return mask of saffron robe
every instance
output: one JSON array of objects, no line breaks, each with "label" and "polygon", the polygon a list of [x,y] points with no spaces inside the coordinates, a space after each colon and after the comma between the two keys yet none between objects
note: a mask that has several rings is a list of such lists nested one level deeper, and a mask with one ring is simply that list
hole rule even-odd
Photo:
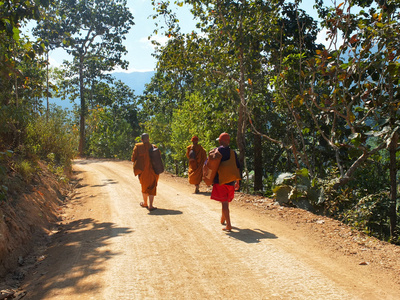
[{"label": "saffron robe", "polygon": [[225,184],[230,183],[237,180],[241,180],[239,167],[237,167],[236,156],[234,151],[230,149],[230,158],[227,160],[221,161],[221,162],[218,169],[219,183],[221,185]]},{"label": "saffron robe", "polygon": [[134,164],[134,172],[135,176],[138,175],[142,188],[142,193],[150,195],[156,195],[156,189],[158,181],[159,175],[155,174],[150,159],[149,151],[152,146],[150,143],[139,143],[135,145],[133,150],[131,160]]},{"label": "saffron robe", "polygon": [[[203,171],[203,165],[207,157],[206,153],[202,146],[198,144],[196,145],[191,145],[187,146],[186,156],[189,158],[189,162],[188,175],[189,183],[192,184],[198,185],[202,181]],[[190,156],[190,151],[193,150],[195,154],[195,159],[191,159]]]}]

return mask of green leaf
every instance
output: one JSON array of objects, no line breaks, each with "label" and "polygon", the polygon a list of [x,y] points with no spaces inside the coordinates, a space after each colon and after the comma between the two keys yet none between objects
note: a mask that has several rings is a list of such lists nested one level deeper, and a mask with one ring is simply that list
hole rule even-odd
[{"label": "green leaf", "polygon": [[14,41],[18,42],[19,40],[19,29],[16,27],[14,27],[12,31],[13,31],[13,37]]}]

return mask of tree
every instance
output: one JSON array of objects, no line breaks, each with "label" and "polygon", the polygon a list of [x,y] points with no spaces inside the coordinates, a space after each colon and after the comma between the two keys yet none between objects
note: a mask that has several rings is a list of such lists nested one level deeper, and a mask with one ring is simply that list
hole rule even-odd
[{"label": "tree", "polygon": [[215,137],[215,133],[222,132],[231,126],[235,126],[236,120],[229,117],[231,113],[229,109],[212,105],[212,101],[202,98],[203,96],[199,93],[188,94],[186,99],[178,108],[174,110],[172,119],[171,128],[172,132],[171,137],[171,147],[172,157],[174,160],[178,169],[179,169],[179,165],[183,167],[183,171],[187,166],[186,148],[190,143],[191,138],[194,134],[199,137],[199,142],[207,152],[216,147],[217,143]]},{"label": "tree", "polygon": [[48,15],[39,22],[34,32],[44,40],[48,41],[50,45],[63,48],[72,56],[72,63],[78,70],[77,78],[79,82],[80,114],[80,134],[79,153],[83,157],[85,148],[85,117],[87,112],[86,93],[89,84],[87,74],[85,74],[89,67],[89,63],[96,59],[97,76],[103,72],[110,71],[119,66],[126,69],[129,62],[122,60],[122,55],[127,52],[123,43],[125,36],[133,24],[133,17],[126,5],[126,0],[65,0],[59,1],[48,11]]},{"label": "tree", "polygon": [[[280,1],[230,1],[226,0],[198,1],[186,0],[186,4],[190,5],[192,14],[199,21],[197,26],[201,32],[184,35],[180,34],[176,18],[169,8],[169,1],[158,2],[157,9],[158,16],[165,16],[167,20],[167,29],[165,34],[173,39],[166,47],[159,49],[159,69],[172,71],[172,66],[187,70],[196,87],[205,93],[213,89],[221,91],[226,97],[214,100],[221,101],[225,98],[230,99],[224,104],[229,107],[233,107],[232,111],[237,119],[236,140],[239,151],[239,161],[244,169],[246,164],[245,157],[246,147],[245,136],[248,122],[247,113],[248,104],[252,101],[250,94],[251,86],[254,80],[250,76],[262,68],[262,43],[270,31],[274,30]],[[185,49],[178,55],[174,54],[173,46],[179,45],[178,49]],[[187,78],[181,77],[182,81]]]},{"label": "tree", "polygon": [[21,138],[26,128],[27,123],[31,114],[34,109],[38,109],[37,97],[43,92],[41,79],[42,67],[40,60],[35,56],[43,50],[37,43],[30,41],[21,35],[20,28],[26,21],[40,18],[42,9],[49,4],[49,1],[43,0],[34,2],[18,0],[1,1],[0,12],[0,112],[2,122],[0,125],[0,144],[4,147],[18,147],[23,141]]},{"label": "tree", "polygon": [[[256,137],[253,145],[245,142],[249,132],[248,128],[249,116],[251,116],[251,129],[258,135],[270,128],[271,120],[278,118],[271,117],[271,111],[275,105],[272,103],[274,99],[271,89],[271,79],[279,72],[280,62],[285,56],[301,53],[307,57],[318,47],[315,43],[317,32],[316,22],[293,4],[285,4],[281,1],[189,1],[183,1],[191,6],[193,15],[199,20],[198,27],[202,33],[180,34],[175,17],[168,8],[169,1],[158,2],[158,13],[168,17],[168,29],[165,34],[169,36],[170,40],[165,47],[160,48],[157,56],[159,71],[183,74],[177,80],[180,86],[188,87],[209,95],[212,90],[224,91],[230,100],[224,104],[233,108],[237,119],[236,140],[239,148],[241,165],[246,169],[246,150],[252,145],[257,159],[252,161],[256,170],[255,190],[261,189],[263,172],[260,168],[262,158],[261,139]],[[293,127],[288,126],[287,118],[280,117],[282,131],[278,134],[279,138],[273,139],[264,134],[268,139],[281,145],[291,145],[293,138],[287,137],[287,142],[281,138],[293,134]],[[297,92],[298,88],[297,80],[291,87],[291,93]],[[215,101],[225,101],[225,98],[216,98]],[[292,65],[294,67],[298,70],[298,66]]]},{"label": "tree", "polygon": [[[254,69],[251,74],[252,82],[250,93],[252,99],[248,106],[248,114],[251,118],[250,123],[252,130],[256,135],[255,139],[255,156],[262,160],[260,138],[264,138],[269,144],[268,148],[276,148],[275,154],[288,154],[291,150],[294,163],[287,159],[287,171],[292,169],[291,165],[299,169],[304,164],[310,169],[310,173],[314,173],[309,161],[307,145],[303,132],[303,126],[309,124],[300,124],[296,116],[301,115],[301,111],[295,111],[295,106],[291,105],[292,101],[301,90],[308,85],[300,75],[306,70],[301,61],[313,55],[316,49],[323,48],[315,42],[318,31],[317,22],[304,11],[298,8],[298,3],[282,3],[273,31],[271,28],[259,42],[261,49],[259,57],[261,67]],[[257,167],[260,163],[255,160],[255,190],[261,189],[261,171]],[[267,161],[267,165],[275,165],[276,155],[269,155],[273,160]],[[269,172],[274,173],[269,167]],[[281,77],[284,73],[286,78]]]},{"label": "tree", "polygon": [[[389,152],[390,199],[389,204],[390,231],[392,240],[396,238],[397,216],[396,204],[397,200],[397,154],[400,123],[398,105],[400,72],[399,55],[398,49],[400,45],[398,7],[394,1],[360,1],[346,1],[329,10],[324,8],[320,11],[326,18],[324,25],[329,29],[331,41],[338,41],[340,34],[343,42],[331,45],[336,48],[318,51],[315,59],[309,61],[311,88],[304,91],[300,98],[313,120],[320,135],[337,153],[336,162],[340,173],[333,188],[339,188],[349,184],[356,172],[366,163],[369,158],[380,153],[384,149]],[[357,4],[363,8],[369,8],[369,13],[362,9],[357,13],[351,14],[351,8]],[[346,156],[339,155],[341,149],[345,149]],[[323,127],[323,123],[331,125]],[[374,2],[376,6],[369,6]]]}]

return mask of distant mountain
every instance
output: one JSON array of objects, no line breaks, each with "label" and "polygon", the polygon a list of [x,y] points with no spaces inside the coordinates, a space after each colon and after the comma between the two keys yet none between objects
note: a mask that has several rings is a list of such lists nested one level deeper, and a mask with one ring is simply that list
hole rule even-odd
[{"label": "distant mountain", "polygon": [[142,95],[143,92],[145,88],[145,84],[146,84],[150,83],[151,79],[155,73],[155,71],[150,71],[146,72],[133,72],[129,73],[117,72],[111,74],[118,80],[120,80],[126,84],[132,89],[135,91],[135,95]]},{"label": "distant mountain", "polygon": [[[151,79],[155,73],[155,71],[150,71],[146,72],[132,72],[128,73],[122,72],[116,72],[111,74],[118,80],[120,80],[130,87],[130,88],[134,90],[134,94],[138,96],[143,94],[144,89],[146,84],[150,83]],[[62,100],[58,98],[49,99],[49,102],[70,110],[73,108],[73,104],[66,100]],[[44,104],[46,105],[46,100],[44,100]]]}]

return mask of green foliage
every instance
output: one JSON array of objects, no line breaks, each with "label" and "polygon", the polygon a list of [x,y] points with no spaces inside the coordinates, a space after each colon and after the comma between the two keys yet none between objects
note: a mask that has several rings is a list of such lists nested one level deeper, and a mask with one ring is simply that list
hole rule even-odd
[{"label": "green foliage", "polygon": [[86,136],[87,149],[85,153],[90,156],[125,159],[129,159],[134,145],[133,141],[134,137],[139,135],[140,130],[137,112],[136,101],[133,91],[125,84],[110,77],[108,82],[93,82],[88,98],[89,102],[89,113],[87,117]]},{"label": "green foliage", "polygon": [[[36,173],[36,150],[46,147],[42,144],[46,139],[35,137],[40,135],[44,136],[46,130],[51,131],[47,134],[56,134],[47,139],[54,139],[53,144],[66,142],[57,140],[57,133],[44,123],[45,117],[40,116],[43,107],[42,98],[46,92],[44,88],[46,63],[39,57],[44,51],[43,43],[30,40],[21,34],[20,27],[30,20],[37,20],[42,19],[44,9],[49,6],[50,1],[46,0],[30,1],[11,0],[1,2],[0,11],[0,131],[0,200],[4,200],[8,191],[9,173],[16,173],[25,180],[29,182]],[[65,144],[55,146],[60,148],[69,146]],[[64,163],[70,166],[70,160],[66,159]],[[29,144],[36,138],[36,144]]]},{"label": "green foliage", "polygon": [[[178,103],[174,104],[175,107],[170,114],[159,112],[154,106],[153,111],[156,113],[148,119],[144,124],[144,131],[149,133],[151,141],[159,147],[163,155],[164,162],[167,169],[177,174],[183,174],[187,167],[186,148],[191,142],[190,140],[193,135],[199,136],[199,142],[207,152],[218,145],[216,139],[220,133],[225,131],[231,134],[231,146],[235,148],[235,139],[234,132],[230,129],[235,126],[236,120],[229,107],[224,105],[225,101],[220,100],[222,96],[216,93],[211,95],[210,98],[204,98],[201,93],[187,93],[184,98]],[[153,99],[147,95],[147,99],[142,99],[144,105],[148,107]],[[169,100],[163,98],[163,102],[159,101],[161,107]]]},{"label": "green foliage", "polygon": [[384,240],[389,240],[390,235],[389,228],[389,218],[388,214],[389,208],[389,193],[386,191],[380,191],[379,193],[373,194],[368,194],[367,196],[363,197],[352,207],[344,212],[343,215],[342,220],[348,224],[368,234]]},{"label": "green foliage", "polygon": [[342,212],[346,210],[351,204],[351,200],[352,196],[350,189],[340,188],[336,187],[337,182],[340,175],[338,169],[334,167],[328,169],[324,178],[318,178],[313,181],[315,188],[319,190],[318,200],[317,204],[319,209],[323,214],[334,217],[338,218]]},{"label": "green foliage", "polygon": [[124,159],[130,159],[134,145],[133,137],[136,135],[134,130],[126,119],[122,118],[121,109],[114,113],[111,109],[103,108],[98,107],[89,111],[87,122],[88,129],[87,130],[87,152],[90,156],[97,157],[115,158]]},{"label": "green foliage", "polygon": [[42,115],[32,119],[27,127],[26,140],[26,146],[27,152],[35,155],[40,159],[69,168],[71,167],[71,160],[76,156],[77,150],[77,132],[76,128],[68,117],[68,113],[56,107],[52,107],[48,116]]},{"label": "green foliage", "polygon": [[[9,150],[0,153],[0,198],[4,199],[8,189],[8,172],[16,172],[25,182],[30,182],[33,177],[37,172],[37,160],[43,160],[49,162],[49,169],[56,174],[63,180],[67,180],[64,174],[64,169],[71,170],[71,160],[75,157],[77,146],[77,132],[74,128],[66,112],[54,107],[50,110],[48,115],[28,114],[22,110],[17,111],[25,123],[19,124],[23,130],[17,131],[18,146],[14,146],[13,151]],[[12,118],[8,115],[8,124],[11,123]]]},{"label": "green foliage", "polygon": [[0,201],[6,200],[5,199],[6,195],[8,191],[8,188],[6,184],[8,164],[8,162],[13,155],[13,151],[9,150],[4,151],[0,152]]},{"label": "green foliage", "polygon": [[[104,74],[119,66],[126,70],[128,62],[122,59],[122,55],[126,53],[126,48],[123,44],[126,35],[133,24],[133,17],[126,5],[126,0],[117,0],[113,1],[103,0],[90,0],[68,1],[56,1],[54,6],[47,12],[47,16],[40,21],[34,32],[51,48],[63,48],[73,57],[72,62],[66,63],[68,71],[65,84],[67,92],[72,94],[72,99],[80,98],[80,137],[79,152],[82,157],[85,151],[85,118],[87,114],[87,100],[92,101],[98,100],[93,95],[93,87],[101,85],[102,81],[109,80],[109,75]],[[73,83],[72,90],[68,87],[69,83]]]},{"label": "green foliage", "polygon": [[[342,187],[336,187],[340,176],[337,168],[333,168],[327,171],[327,176],[323,179],[315,179],[312,183],[314,187],[313,190],[319,192],[315,194],[317,201],[310,201],[317,212],[334,217],[368,234],[384,240],[390,240],[389,221],[389,191],[384,189],[388,186],[388,175],[379,163],[375,161],[371,161],[365,168],[358,170],[353,181]],[[288,174],[283,183],[293,178],[292,174]],[[284,196],[288,196],[292,190],[289,188]]]},{"label": "green foliage", "polygon": [[273,197],[273,189],[275,185],[275,181],[274,177],[270,174],[266,174],[263,178],[262,185],[262,190],[254,190],[254,186],[255,174],[254,170],[252,170],[248,172],[248,177],[247,179],[247,174],[244,174],[240,184],[241,190],[241,191],[245,191],[247,192],[245,193],[262,195],[266,197]]},{"label": "green foliage", "polygon": [[[387,212],[384,211],[385,204],[380,206],[383,227],[386,223],[384,215],[388,215],[390,219],[390,235],[394,238],[398,220],[396,207],[398,186],[396,157],[399,132],[399,118],[398,107],[400,68],[397,51],[399,44],[398,36],[399,26],[398,5],[391,4],[382,6],[371,5],[364,1],[357,1],[364,9],[355,14],[351,14],[346,2],[342,8],[326,10],[327,18],[324,25],[332,34],[342,32],[344,41],[333,51],[319,51],[314,61],[310,62],[310,66],[314,71],[310,73],[316,81],[317,91],[311,89],[305,93],[304,99],[309,111],[313,113],[315,122],[319,127],[322,122],[314,116],[318,114],[331,121],[331,128],[318,127],[321,134],[338,153],[341,147],[346,156],[337,157],[336,163],[340,171],[340,176],[335,189],[340,186],[363,199],[370,199],[365,202],[374,207],[377,198],[386,199]],[[371,164],[366,163],[370,157],[374,157],[378,163],[374,164],[375,171],[371,173]],[[375,183],[366,177],[372,173],[380,173]],[[378,196],[390,189],[390,196],[385,198]],[[358,204],[359,199],[349,196],[349,202]],[[362,179],[370,182],[371,186],[367,188]],[[323,87],[330,87],[322,93]],[[388,168],[382,168],[386,161]],[[349,183],[358,178],[362,180]],[[390,162],[383,158],[390,157]],[[359,176],[364,171],[366,176]],[[357,220],[356,224],[364,224]]]},{"label": "green foliage", "polygon": [[[225,131],[230,131],[225,127],[224,116],[224,111],[215,110],[217,111],[212,110],[206,100],[199,94],[190,94],[186,101],[181,104],[179,108],[174,110],[172,118],[171,130],[172,128],[171,143],[172,157],[174,161],[178,161],[182,163],[187,161],[186,154],[186,148],[191,142],[191,137],[196,134],[199,138],[199,142],[207,152],[217,146],[215,140],[219,133]],[[214,120],[216,121],[205,124],[205,120]]]},{"label": "green foliage", "polygon": [[282,204],[287,204],[294,205],[298,207],[303,208],[310,210],[314,210],[313,208],[315,207],[318,201],[318,195],[312,181],[310,179],[309,173],[307,169],[303,168],[298,170],[294,173],[280,173],[275,182],[275,186],[273,190],[276,201]]},{"label": "green foliage", "polygon": [[[179,173],[180,172],[175,170],[180,167],[176,165],[171,156],[171,147],[170,143],[171,139],[171,134],[170,117],[167,115],[159,113],[153,116],[142,124],[142,132],[145,132],[149,134],[151,143],[156,145],[160,149],[163,161],[165,165],[165,169],[171,172]],[[140,142],[140,134],[138,138],[137,142]]]},{"label": "green foliage", "polygon": [[25,159],[23,160],[14,162],[14,168],[18,174],[22,177],[22,179],[29,183],[32,179],[33,177],[36,173],[36,169],[32,161],[26,160]]},{"label": "green foliage", "polygon": [[56,160],[56,155],[53,153],[49,153],[47,156],[48,167],[49,171],[56,175],[58,179],[59,180],[63,182],[68,182],[68,177],[66,177],[65,172],[65,167],[64,165],[60,165]]}]

